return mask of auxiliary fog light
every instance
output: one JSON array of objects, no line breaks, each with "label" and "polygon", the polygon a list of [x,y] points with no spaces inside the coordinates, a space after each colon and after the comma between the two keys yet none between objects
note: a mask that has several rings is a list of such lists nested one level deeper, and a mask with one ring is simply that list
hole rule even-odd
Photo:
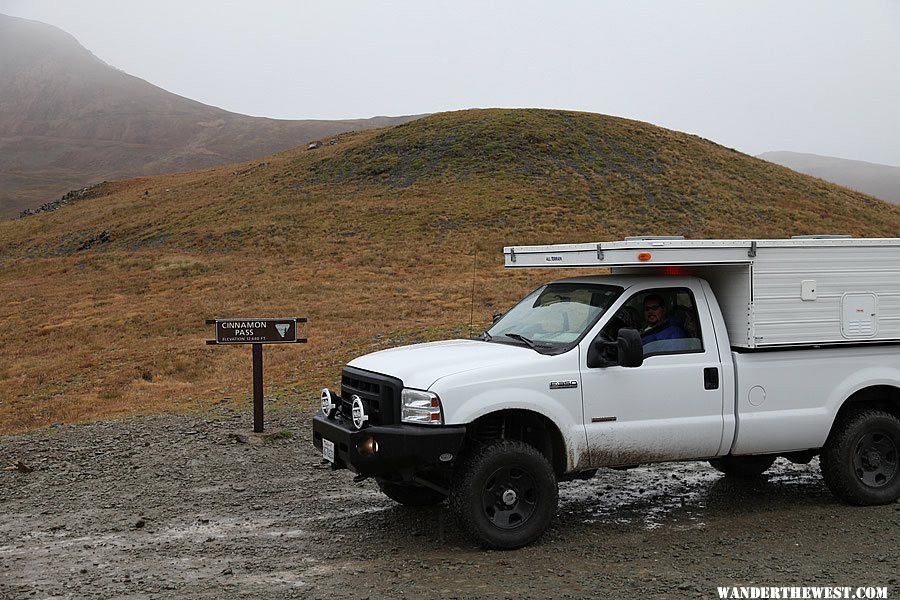
[{"label": "auxiliary fog light", "polygon": [[331,418],[333,415],[337,407],[338,395],[327,388],[323,388],[321,392],[321,409],[323,414],[327,417]]},{"label": "auxiliary fog light", "polygon": [[369,419],[364,402],[359,396],[353,395],[351,399],[352,401],[351,415],[353,423],[356,429],[362,429],[366,424]]},{"label": "auxiliary fog light", "polygon": [[379,448],[377,441],[371,436],[365,436],[361,441],[357,443],[357,449],[360,455],[364,457],[372,457],[378,452]]}]

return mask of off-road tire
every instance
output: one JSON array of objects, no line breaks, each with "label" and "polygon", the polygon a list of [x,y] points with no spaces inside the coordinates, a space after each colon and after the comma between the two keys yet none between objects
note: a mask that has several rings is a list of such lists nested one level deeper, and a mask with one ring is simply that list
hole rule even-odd
[{"label": "off-road tire", "polygon": [[721,472],[727,477],[742,479],[747,479],[759,476],[769,469],[775,461],[776,457],[771,455],[750,455],[748,456],[726,456],[719,458],[709,460],[709,463],[712,467]]},{"label": "off-road tire", "polygon": [[399,503],[405,506],[414,507],[419,507],[432,506],[443,502],[448,496],[430,488],[415,484],[405,485],[395,483],[383,480],[378,480],[377,483],[379,488],[386,496]]},{"label": "off-road tire", "polygon": [[523,442],[503,440],[482,447],[460,462],[451,486],[450,505],[458,520],[461,530],[480,546],[491,549],[516,549],[531,543],[543,534],[555,515],[558,501],[558,487],[552,466],[538,450]]},{"label": "off-road tire", "polygon": [[900,465],[897,458],[900,453],[900,420],[895,416],[882,410],[870,409],[848,414],[835,424],[820,457],[820,466],[826,486],[839,498],[854,505],[871,505],[886,504],[897,500],[900,495]]}]

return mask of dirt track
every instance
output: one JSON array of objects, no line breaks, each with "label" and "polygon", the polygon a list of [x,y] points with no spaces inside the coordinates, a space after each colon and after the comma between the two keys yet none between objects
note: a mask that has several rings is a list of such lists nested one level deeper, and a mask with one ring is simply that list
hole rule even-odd
[{"label": "dirt track", "polygon": [[0,468],[20,461],[34,471],[0,470],[0,598],[43,597],[98,598],[120,597],[223,598],[484,598],[716,597],[717,585],[888,586],[891,599],[900,592],[900,504],[868,508],[848,507],[835,500],[823,486],[816,461],[803,467],[779,460],[769,475],[748,483],[732,483],[702,464],[677,463],[622,472],[602,470],[592,481],[561,484],[559,517],[547,535],[531,547],[511,552],[484,552],[473,547],[459,535],[445,507],[406,510],[381,495],[372,481],[355,484],[347,471],[333,473],[323,465],[309,442],[309,415],[269,412],[267,430],[287,432],[261,445],[238,443],[231,434],[249,426],[250,415],[226,413],[213,417],[168,416],[55,428],[27,435],[0,437]]}]

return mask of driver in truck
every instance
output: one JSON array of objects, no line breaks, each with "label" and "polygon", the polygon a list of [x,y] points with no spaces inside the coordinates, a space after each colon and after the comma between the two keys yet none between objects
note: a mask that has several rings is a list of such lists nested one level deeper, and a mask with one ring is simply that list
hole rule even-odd
[{"label": "driver in truck", "polygon": [[669,319],[666,303],[660,294],[652,293],[645,297],[643,303],[645,319],[647,326],[642,332],[642,343],[646,345],[654,341],[680,339],[687,337],[683,329],[676,323]]}]

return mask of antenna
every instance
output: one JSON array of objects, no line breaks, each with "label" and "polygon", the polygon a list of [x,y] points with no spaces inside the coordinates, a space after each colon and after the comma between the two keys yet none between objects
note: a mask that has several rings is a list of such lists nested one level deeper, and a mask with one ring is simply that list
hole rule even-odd
[{"label": "antenna", "polygon": [[474,312],[476,279],[477,259],[477,246],[474,248],[473,261],[472,291],[471,294],[470,317],[469,334],[470,339],[473,334]]}]

